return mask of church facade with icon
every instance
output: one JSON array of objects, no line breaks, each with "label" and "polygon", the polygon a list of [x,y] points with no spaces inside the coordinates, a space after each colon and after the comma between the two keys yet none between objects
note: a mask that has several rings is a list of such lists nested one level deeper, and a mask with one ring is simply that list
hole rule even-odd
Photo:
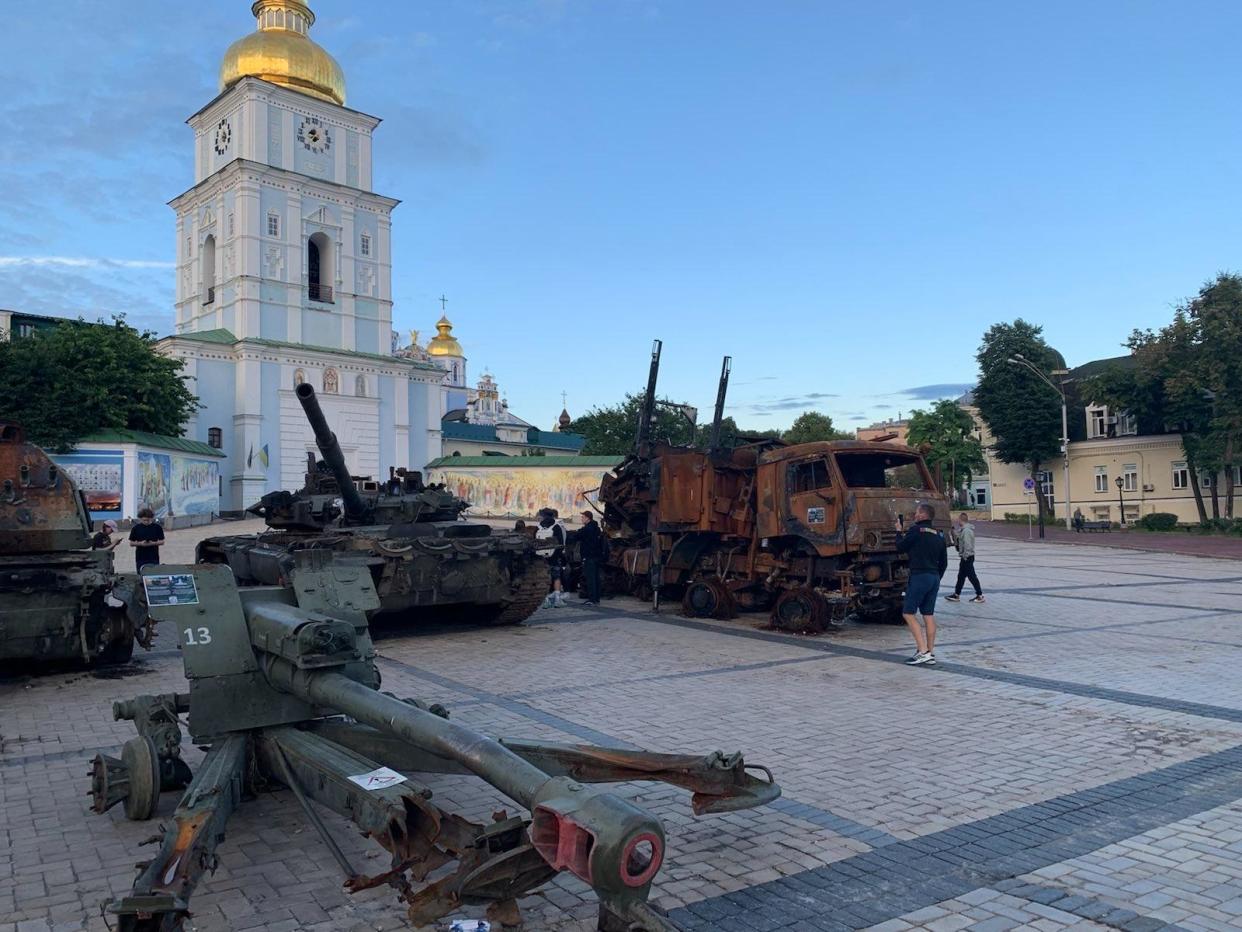
[{"label": "church facade with icon", "polygon": [[372,189],[373,134],[381,120],[347,106],[345,80],[340,66],[309,37],[316,17],[303,0],[258,0],[253,6],[257,29],[228,48],[220,72],[220,94],[187,121],[193,131],[194,185],[170,202],[176,216],[177,267],[175,332],[160,342],[160,351],[181,359],[202,407],[187,426],[185,435],[220,450],[221,512],[238,513],[271,490],[299,488],[315,441],[293,390],[304,381],[313,386],[353,474],[386,477],[389,467],[419,468],[441,455],[441,423],[448,398],[467,395],[463,354],[457,374],[449,357],[400,347],[392,327],[391,216],[399,202]]}]

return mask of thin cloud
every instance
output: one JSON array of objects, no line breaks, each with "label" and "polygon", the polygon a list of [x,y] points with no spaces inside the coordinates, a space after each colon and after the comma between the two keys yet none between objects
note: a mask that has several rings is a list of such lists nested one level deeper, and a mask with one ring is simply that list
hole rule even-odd
[{"label": "thin cloud", "polygon": [[175,269],[175,263],[161,260],[139,260],[101,257],[37,256],[0,256],[0,268],[25,267],[64,267],[94,269],[119,268],[142,269]]},{"label": "thin cloud", "polygon": [[903,394],[919,400],[937,400],[942,398],[959,396],[972,388],[973,383],[939,383],[902,389],[896,394]]},{"label": "thin cloud", "polygon": [[767,412],[777,412],[795,410],[812,410],[826,400],[841,397],[837,394],[813,392],[795,396],[791,396],[775,399],[765,399],[745,405],[745,409],[752,413]]}]

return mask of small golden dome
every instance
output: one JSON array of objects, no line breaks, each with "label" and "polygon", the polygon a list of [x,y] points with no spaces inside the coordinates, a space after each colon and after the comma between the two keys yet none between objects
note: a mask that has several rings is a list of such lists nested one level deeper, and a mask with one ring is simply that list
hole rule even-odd
[{"label": "small golden dome", "polygon": [[430,356],[448,356],[465,357],[462,348],[456,339],[451,335],[452,325],[445,315],[436,323],[437,335],[429,341],[426,350]]},{"label": "small golden dome", "polygon": [[316,19],[304,0],[258,0],[251,6],[259,27],[256,31],[232,44],[226,52],[220,70],[220,90],[224,90],[243,77],[252,76],[325,100],[344,105],[346,99],[344,74],[338,63],[324,50],[309,38],[309,29]]}]

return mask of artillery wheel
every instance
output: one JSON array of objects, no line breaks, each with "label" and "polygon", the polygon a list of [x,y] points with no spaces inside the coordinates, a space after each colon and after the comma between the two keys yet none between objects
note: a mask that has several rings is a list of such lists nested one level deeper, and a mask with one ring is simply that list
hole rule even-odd
[{"label": "artillery wheel", "polygon": [[148,820],[154,815],[159,796],[161,783],[159,760],[154,742],[147,736],[138,736],[127,741],[122,748],[122,761],[129,773],[129,792],[123,801],[127,818],[136,821]]},{"label": "artillery wheel", "polygon": [[682,599],[682,613],[688,617],[709,617],[724,619],[736,617],[737,611],[736,601],[724,581],[715,576],[696,580],[688,584]]},{"label": "artillery wheel", "polygon": [[133,624],[126,612],[122,610],[108,612],[107,619],[101,629],[96,650],[95,663],[102,666],[128,663],[132,658],[135,641],[135,632]]},{"label": "artillery wheel", "polygon": [[825,630],[830,616],[829,607],[825,599],[816,591],[808,587],[800,587],[782,593],[773,608],[770,617],[773,627],[793,633],[819,633]]},{"label": "artillery wheel", "polygon": [[494,608],[490,617],[484,617],[484,623],[490,626],[502,626],[518,624],[530,617],[541,606],[549,591],[550,573],[547,561],[542,558],[535,558],[530,561],[513,583],[509,600],[504,604]]}]

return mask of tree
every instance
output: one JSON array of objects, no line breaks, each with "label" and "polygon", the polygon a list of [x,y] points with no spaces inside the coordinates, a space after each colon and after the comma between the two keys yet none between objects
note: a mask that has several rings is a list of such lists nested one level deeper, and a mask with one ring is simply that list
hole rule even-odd
[{"label": "tree", "polygon": [[[586,442],[581,453],[585,455],[604,455],[623,456],[633,451],[636,431],[645,393],[641,391],[634,394],[627,394],[621,403],[605,407],[594,407],[586,414],[572,421],[565,431],[585,436]],[[665,442],[675,445],[692,445],[696,437],[689,424],[683,417],[667,407],[657,404],[652,440]]]},{"label": "tree", "polygon": [[57,452],[67,452],[84,437],[102,429],[118,427],[180,437],[185,423],[198,406],[196,396],[187,388],[180,373],[183,363],[154,352],[155,333],[137,331],[125,323],[123,317],[114,317],[111,323],[67,320],[50,329],[0,343],[0,418],[22,424],[30,440]]},{"label": "tree", "polygon": [[819,412],[811,411],[805,411],[797,417],[789,429],[781,435],[781,439],[792,445],[797,444],[845,439],[849,436],[835,430],[830,416]]},{"label": "tree", "polygon": [[[1026,464],[1038,490],[1040,467],[1058,454],[1060,449],[1060,398],[1057,391],[1024,366],[1008,363],[1009,359],[1020,356],[1048,377],[1053,369],[1064,369],[1064,359],[1042,339],[1042,328],[1018,318],[1012,323],[994,324],[984,335],[976,357],[980,367],[979,383],[973,394],[980,414],[995,439],[994,453],[1001,462]],[[1047,513],[1047,503],[1042,494],[1036,494],[1041,522]]]},{"label": "tree", "polygon": [[982,444],[975,435],[973,419],[955,402],[948,399],[941,399],[929,411],[915,410],[910,415],[907,440],[911,446],[928,448],[924,458],[940,478],[948,473],[949,481],[946,491],[954,496],[959,490],[958,475],[964,476],[969,484],[975,474],[986,467]]},{"label": "tree", "polygon": [[1222,273],[1201,288],[1200,293],[1183,308],[1194,329],[1195,354],[1190,366],[1170,378],[1170,390],[1176,393],[1184,393],[1207,402],[1210,413],[1205,445],[1212,474],[1214,501],[1217,493],[1215,477],[1218,469],[1223,469],[1225,477],[1225,517],[1233,518],[1235,490],[1233,467],[1242,460],[1242,276]]}]

